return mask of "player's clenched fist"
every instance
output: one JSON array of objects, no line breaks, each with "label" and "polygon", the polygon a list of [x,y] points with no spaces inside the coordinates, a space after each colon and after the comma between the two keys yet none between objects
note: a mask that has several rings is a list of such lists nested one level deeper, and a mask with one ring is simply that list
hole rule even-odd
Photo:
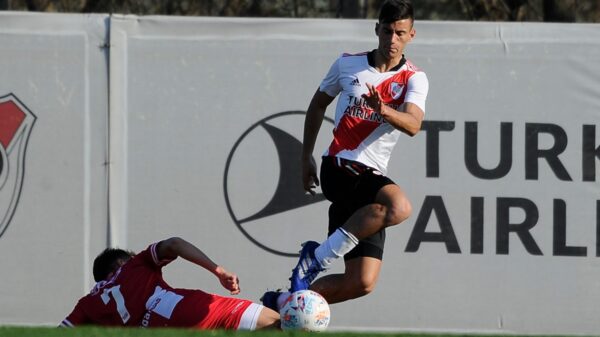
[{"label": "player's clenched fist", "polygon": [[237,275],[233,273],[231,273],[221,267],[220,268],[220,272],[218,273],[218,277],[223,287],[230,291],[230,294],[234,295],[240,293],[239,280]]}]

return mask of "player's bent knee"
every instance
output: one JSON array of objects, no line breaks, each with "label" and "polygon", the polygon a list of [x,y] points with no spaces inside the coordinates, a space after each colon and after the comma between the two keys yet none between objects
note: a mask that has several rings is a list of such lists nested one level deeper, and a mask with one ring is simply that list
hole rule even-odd
[{"label": "player's bent knee", "polygon": [[367,206],[367,213],[371,213],[374,217],[381,218],[385,217],[388,212],[388,208],[384,205],[379,203],[374,203]]},{"label": "player's bent knee", "polygon": [[394,203],[391,207],[387,208],[386,219],[386,226],[392,226],[398,224],[409,218],[412,213],[412,206],[409,200],[404,198]]}]

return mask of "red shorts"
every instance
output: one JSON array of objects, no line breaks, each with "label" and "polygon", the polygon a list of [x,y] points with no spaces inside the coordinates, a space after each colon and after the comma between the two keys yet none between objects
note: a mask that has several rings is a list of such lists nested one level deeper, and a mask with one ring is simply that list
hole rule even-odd
[{"label": "red shorts", "polygon": [[233,330],[237,329],[241,318],[246,309],[254,302],[242,299],[213,295],[213,300],[209,305],[207,316],[195,326],[195,328],[202,329],[226,329]]}]

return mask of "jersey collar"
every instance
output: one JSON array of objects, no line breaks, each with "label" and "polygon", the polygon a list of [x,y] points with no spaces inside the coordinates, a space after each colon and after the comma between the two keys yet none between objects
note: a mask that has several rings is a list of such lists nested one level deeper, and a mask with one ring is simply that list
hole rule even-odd
[{"label": "jersey collar", "polygon": [[[368,64],[372,67],[375,68],[375,55],[376,49],[375,49],[367,53]],[[406,62],[406,60],[404,54],[403,54],[399,64],[389,70],[390,71],[398,71]]]}]

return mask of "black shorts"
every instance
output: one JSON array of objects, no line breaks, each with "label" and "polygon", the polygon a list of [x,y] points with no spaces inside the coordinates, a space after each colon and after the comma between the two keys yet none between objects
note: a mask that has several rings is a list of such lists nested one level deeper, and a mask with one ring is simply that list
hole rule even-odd
[{"label": "black shorts", "polygon": [[[331,235],[335,230],[343,225],[351,215],[359,209],[375,202],[376,195],[381,188],[394,182],[380,172],[374,169],[357,162],[329,156],[324,156],[322,160],[320,175],[321,188],[326,198],[332,203],[329,209],[329,225],[328,234]],[[344,256],[345,260],[360,257],[372,257],[382,260],[385,240],[385,229],[366,238],[362,239],[354,249]]]}]

